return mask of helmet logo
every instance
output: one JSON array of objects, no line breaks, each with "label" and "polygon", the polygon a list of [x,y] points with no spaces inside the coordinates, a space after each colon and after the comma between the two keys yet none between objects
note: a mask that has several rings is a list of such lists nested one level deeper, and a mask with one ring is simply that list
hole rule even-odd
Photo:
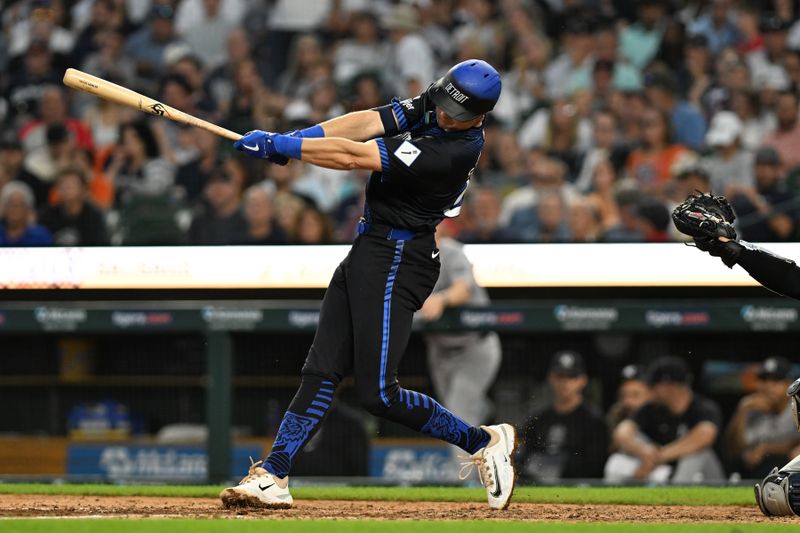
[{"label": "helmet logo", "polygon": [[459,90],[451,82],[446,85],[445,90],[450,97],[457,102],[462,103],[466,102],[470,97]]}]

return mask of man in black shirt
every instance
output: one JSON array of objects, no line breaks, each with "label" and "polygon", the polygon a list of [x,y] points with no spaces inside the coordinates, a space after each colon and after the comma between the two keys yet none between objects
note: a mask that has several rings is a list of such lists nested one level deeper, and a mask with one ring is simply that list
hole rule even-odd
[{"label": "man in black shirt", "polygon": [[553,396],[551,405],[543,411],[532,416],[525,425],[525,449],[521,452],[519,460],[525,476],[540,481],[550,482],[565,478],[601,478],[609,442],[607,427],[602,415],[598,410],[584,401],[583,392],[588,380],[583,359],[577,352],[563,351],[554,355],[548,373],[548,382]]},{"label": "man in black shirt", "polygon": [[87,177],[82,170],[75,168],[68,168],[59,172],[56,181],[56,186],[59,196],[58,204],[45,208],[40,215],[40,223],[49,229],[53,236],[55,244],[61,246],[97,246],[108,245],[109,241],[104,217],[101,211],[88,200]]},{"label": "man in black shirt", "polygon": [[635,412],[631,419],[621,422],[614,432],[613,438],[622,453],[612,455],[606,467],[606,480],[617,482],[632,478],[655,481],[671,481],[680,483],[721,480],[725,478],[720,463],[713,449],[721,424],[721,414],[718,406],[711,401],[694,393],[691,388],[691,373],[683,360],[676,357],[663,357],[655,360],[648,368],[647,379],[652,388],[653,400]]},{"label": "man in black shirt", "polygon": [[318,329],[302,372],[301,386],[283,418],[271,452],[261,468],[255,465],[238,486],[225,489],[220,496],[226,506],[290,507],[293,501],[288,489],[288,475],[294,458],[322,423],[338,384],[349,372],[354,374],[357,396],[368,412],[461,447],[470,455],[467,465],[476,464],[491,508],[506,509],[514,486],[513,452],[516,432],[510,424],[473,427],[424,394],[399,387],[396,371],[410,335],[413,316],[431,292],[438,278],[440,262],[434,239],[435,228],[444,218],[457,216],[484,143],[483,121],[498,99],[502,85],[497,71],[482,60],[470,60],[457,64],[419,96],[366,111],[353,112],[286,136],[254,130],[233,144],[238,150],[283,165],[291,158],[330,169],[365,169],[373,171],[367,183],[364,213],[353,247],[335,272],[323,300]]}]

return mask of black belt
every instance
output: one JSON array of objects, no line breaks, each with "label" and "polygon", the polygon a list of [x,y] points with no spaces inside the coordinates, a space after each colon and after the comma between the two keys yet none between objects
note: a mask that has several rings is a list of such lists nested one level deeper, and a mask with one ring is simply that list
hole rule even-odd
[{"label": "black belt", "polygon": [[387,225],[371,222],[367,222],[363,217],[358,224],[357,231],[359,235],[373,235],[382,237],[388,240],[394,240],[403,241],[410,240],[420,236],[429,234],[431,232],[416,232],[412,230],[403,228],[395,228]]}]

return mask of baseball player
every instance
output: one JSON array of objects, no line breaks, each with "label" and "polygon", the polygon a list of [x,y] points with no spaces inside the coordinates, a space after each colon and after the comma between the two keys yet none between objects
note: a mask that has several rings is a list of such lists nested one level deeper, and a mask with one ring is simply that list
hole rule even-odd
[{"label": "baseball player", "polygon": [[341,378],[352,372],[359,402],[371,413],[458,446],[470,454],[469,464],[476,465],[491,508],[502,509],[508,507],[515,480],[512,460],[516,434],[511,424],[473,427],[424,394],[402,388],[397,379],[397,369],[408,340],[414,314],[430,294],[438,278],[441,260],[433,238],[436,226],[446,217],[457,216],[484,143],[483,120],[500,96],[501,82],[498,72],[483,60],[467,60],[456,65],[417,97],[401,101],[395,98],[387,105],[370,110],[350,113],[303,130],[285,135],[261,131],[250,132],[234,143],[236,149],[281,165],[293,158],[333,170],[366,169],[373,171],[366,186],[364,213],[351,251],[336,270],[323,299],[318,329],[302,370],[301,385],[284,416],[269,457],[253,465],[239,485],[223,490],[220,496],[225,506],[291,507],[293,501],[287,486],[293,459],[323,422]]},{"label": "baseball player", "polygon": [[[779,294],[800,300],[800,270],[795,262],[772,253],[763,248],[738,239],[733,224],[736,216],[726,197],[706,193],[691,195],[673,211],[672,218],[678,230],[692,237],[697,248],[721,259],[729,268],[738,263],[749,275],[763,286]],[[800,454],[780,469],[776,467],[754,489],[756,501],[762,513],[768,516],[800,515]],[[786,390],[791,402],[794,420],[800,432],[800,378]]]}]

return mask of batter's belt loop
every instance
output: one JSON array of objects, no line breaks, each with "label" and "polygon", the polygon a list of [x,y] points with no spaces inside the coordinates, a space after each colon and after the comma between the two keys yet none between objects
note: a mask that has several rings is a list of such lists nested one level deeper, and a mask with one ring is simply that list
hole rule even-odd
[{"label": "batter's belt loop", "polygon": [[362,218],[358,224],[357,231],[359,235],[368,235],[379,236],[391,240],[401,240],[403,241],[410,240],[423,234],[407,229],[397,228],[372,222],[368,222]]}]

